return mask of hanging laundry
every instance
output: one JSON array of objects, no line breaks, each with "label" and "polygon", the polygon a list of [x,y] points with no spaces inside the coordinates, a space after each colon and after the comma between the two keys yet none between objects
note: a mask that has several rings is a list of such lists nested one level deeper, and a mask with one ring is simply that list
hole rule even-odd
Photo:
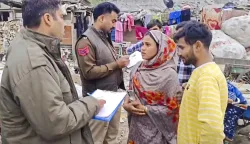
[{"label": "hanging laundry", "polygon": [[169,19],[169,17],[170,11],[166,11],[164,12],[160,15],[161,17],[162,23],[168,23]]},{"label": "hanging laundry", "polygon": [[90,16],[88,17],[89,19],[89,24],[88,25],[89,27],[93,25],[94,21],[94,18],[93,13],[90,13]]},{"label": "hanging laundry", "polygon": [[80,14],[78,16],[77,14],[76,24],[77,34],[77,38],[79,38],[83,33],[83,27],[84,29],[83,25],[82,18]]},{"label": "hanging laundry", "polygon": [[164,29],[165,34],[171,38],[173,38],[173,37],[176,32],[176,26],[178,25],[173,25],[169,26],[165,26]]},{"label": "hanging laundry", "polygon": [[128,24],[127,21],[124,20],[122,23],[123,23],[123,31],[126,32],[128,28]]},{"label": "hanging laundry", "polygon": [[181,21],[181,11],[173,11],[175,12],[171,12],[169,16],[169,21],[170,25],[177,24],[179,24]]},{"label": "hanging laundry", "polygon": [[123,26],[121,22],[119,20],[117,23],[116,21],[115,34],[115,42],[119,43],[122,42],[123,42]]},{"label": "hanging laundry", "polygon": [[147,14],[146,16],[145,14],[144,23],[144,27],[146,28],[148,24],[152,19],[152,15],[151,14]]},{"label": "hanging laundry", "polygon": [[127,15],[129,15],[125,13],[123,14],[120,16],[119,15],[119,20],[122,22],[123,26],[123,32],[126,32],[128,28],[128,20]]},{"label": "hanging laundry", "polygon": [[185,9],[187,10],[182,10],[181,13],[181,21],[189,21],[191,18],[191,13],[190,9]]},{"label": "hanging laundry", "polygon": [[89,25],[93,24],[92,23],[92,19],[91,21],[92,15],[91,13],[87,11],[86,14],[83,19],[83,28],[84,26],[83,30],[84,28],[83,32],[84,32],[88,29]]},{"label": "hanging laundry", "polygon": [[162,22],[161,15],[159,14],[155,15],[154,16],[153,14],[152,19],[160,20],[158,21]]},{"label": "hanging laundry", "polygon": [[171,30],[169,26],[165,26],[164,30],[165,28],[165,34],[170,37],[171,35]]},{"label": "hanging laundry", "polygon": [[139,26],[135,26],[135,28],[136,36],[137,40],[141,40],[147,32],[148,30],[149,29]]},{"label": "hanging laundry", "polygon": [[128,21],[128,30],[131,31],[132,31],[132,27],[136,26],[134,24],[134,17],[132,15],[128,15],[127,17]]},{"label": "hanging laundry", "polygon": [[111,34],[111,39],[114,43],[115,41],[115,35],[116,29],[114,29],[116,28],[112,29]]}]

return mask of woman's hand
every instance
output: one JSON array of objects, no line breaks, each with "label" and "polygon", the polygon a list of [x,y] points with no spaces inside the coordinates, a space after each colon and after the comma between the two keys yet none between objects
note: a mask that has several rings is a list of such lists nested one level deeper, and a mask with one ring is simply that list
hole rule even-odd
[{"label": "woman's hand", "polygon": [[146,115],[145,108],[139,101],[140,100],[135,100],[137,101],[130,101],[132,102],[126,101],[125,100],[123,107],[127,112],[137,115],[142,115],[140,116]]},{"label": "woman's hand", "polygon": [[137,100],[133,101],[134,107],[138,109],[142,110],[146,113],[144,114],[147,114],[147,110],[148,111],[146,106],[142,105],[139,99],[135,99]]},{"label": "woman's hand", "polygon": [[146,115],[145,111],[141,109],[136,108],[132,103],[127,103],[129,104],[124,104],[123,106],[126,111],[133,114],[138,115],[142,115],[140,116]]}]

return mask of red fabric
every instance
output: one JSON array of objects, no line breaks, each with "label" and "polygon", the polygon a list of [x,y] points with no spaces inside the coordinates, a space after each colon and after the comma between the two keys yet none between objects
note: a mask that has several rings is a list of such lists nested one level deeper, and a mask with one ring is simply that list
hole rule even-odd
[{"label": "red fabric", "polygon": [[134,26],[134,19],[132,15],[128,15],[127,17],[128,21],[128,30],[131,31],[132,31],[132,27]]},{"label": "red fabric", "polygon": [[141,40],[147,32],[148,31],[145,27],[137,26],[135,28],[136,36],[137,40]]}]

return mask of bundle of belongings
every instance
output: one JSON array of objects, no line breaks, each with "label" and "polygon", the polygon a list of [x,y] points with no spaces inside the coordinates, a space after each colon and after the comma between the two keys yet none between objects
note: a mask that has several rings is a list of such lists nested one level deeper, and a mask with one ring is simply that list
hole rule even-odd
[{"label": "bundle of belongings", "polygon": [[223,31],[219,30],[212,30],[213,38],[210,46],[210,50],[215,57],[226,58],[242,59],[246,55],[246,51],[244,46],[243,46],[238,42],[234,39],[225,34]]},{"label": "bundle of belongings", "polygon": [[236,9],[236,5],[227,5],[223,7],[223,5],[211,5],[203,8],[202,13],[202,22],[204,23],[212,30],[213,38],[210,48],[210,50],[215,57],[225,58],[238,59],[244,59],[248,58],[246,49],[247,50],[250,46],[250,16],[246,10],[242,10]]},{"label": "bundle of belongings", "polygon": [[250,16],[248,15],[244,16],[236,17],[230,19],[226,21],[222,24],[222,31],[228,35],[232,38],[236,40],[246,48],[250,47]]},{"label": "bundle of belongings", "polygon": [[223,5],[211,5],[203,7],[202,12],[202,22],[208,25],[208,27],[212,30],[220,30],[221,28],[222,23],[234,17],[238,17],[240,16],[247,15],[248,13],[248,12],[244,10],[240,10],[232,8],[228,8],[224,9],[223,6]]}]

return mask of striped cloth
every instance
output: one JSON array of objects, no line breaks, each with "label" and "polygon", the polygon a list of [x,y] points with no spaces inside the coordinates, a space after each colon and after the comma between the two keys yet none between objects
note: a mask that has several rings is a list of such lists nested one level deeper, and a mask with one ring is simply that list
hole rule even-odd
[{"label": "striped cloth", "polygon": [[178,131],[178,144],[223,144],[223,140],[225,136],[223,130],[224,132],[224,124],[223,126],[225,111],[227,106],[228,98],[228,92],[227,83],[225,78],[219,67],[213,62],[202,65],[194,70],[188,83],[185,89],[181,105],[180,111],[180,115]]}]

